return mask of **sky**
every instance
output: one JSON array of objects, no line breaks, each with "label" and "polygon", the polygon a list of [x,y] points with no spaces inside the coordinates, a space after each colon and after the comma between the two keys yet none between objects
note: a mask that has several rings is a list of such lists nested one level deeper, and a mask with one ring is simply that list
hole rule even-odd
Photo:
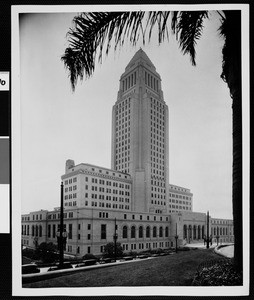
[{"label": "sky", "polygon": [[135,48],[128,44],[115,52],[112,48],[107,57],[103,56],[103,64],[97,64],[93,77],[78,83],[75,92],[72,92],[67,72],[60,58],[68,45],[66,34],[72,25],[72,20],[76,13],[48,13],[26,14],[21,17],[20,28],[20,79],[21,123],[20,127],[21,149],[21,212],[26,213],[42,209],[52,210],[60,205],[60,191],[61,177],[64,173],[66,159],[73,159],[75,164],[88,163],[107,168],[111,167],[111,127],[112,107],[116,101],[120,76],[135,53],[141,47],[152,61],[161,77],[164,99],[169,108],[169,167],[170,183],[190,189],[193,194],[193,212],[209,212],[212,217],[232,219],[232,103],[227,86],[221,79],[222,54],[223,40],[218,31],[220,24],[217,13],[213,12],[204,24],[203,34],[196,48],[196,67],[192,66],[189,56],[181,53],[173,35],[170,39],[159,46],[155,34],[150,43],[144,46],[141,41]]}]

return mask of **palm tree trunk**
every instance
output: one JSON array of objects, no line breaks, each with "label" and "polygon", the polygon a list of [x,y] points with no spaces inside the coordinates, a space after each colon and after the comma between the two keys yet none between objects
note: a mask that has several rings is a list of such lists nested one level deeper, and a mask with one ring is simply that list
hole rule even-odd
[{"label": "palm tree trunk", "polygon": [[243,242],[242,235],[243,237],[242,214],[242,98],[241,75],[241,11],[224,11],[226,18],[226,22],[225,27],[226,35],[225,45],[223,51],[224,66],[223,67],[223,79],[227,82],[232,100],[233,144],[233,188],[232,192],[233,200],[233,214],[234,234],[235,242],[234,263],[237,270],[241,272],[243,267]]},{"label": "palm tree trunk", "polygon": [[240,271],[242,271],[243,263],[242,261],[243,257],[243,242],[242,237],[243,233],[242,220],[242,111],[241,94],[241,90],[233,93],[233,102],[232,106],[233,118],[233,209],[234,231],[235,240],[234,259],[236,268]]}]

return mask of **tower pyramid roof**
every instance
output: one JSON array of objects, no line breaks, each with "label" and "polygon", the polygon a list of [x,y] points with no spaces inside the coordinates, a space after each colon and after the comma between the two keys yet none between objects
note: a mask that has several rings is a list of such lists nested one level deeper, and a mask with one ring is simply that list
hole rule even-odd
[{"label": "tower pyramid roof", "polygon": [[135,54],[128,64],[126,68],[126,69],[130,67],[132,65],[137,61],[144,61],[155,69],[155,67],[153,63],[152,63],[150,59],[147,55],[142,49],[141,47]]}]

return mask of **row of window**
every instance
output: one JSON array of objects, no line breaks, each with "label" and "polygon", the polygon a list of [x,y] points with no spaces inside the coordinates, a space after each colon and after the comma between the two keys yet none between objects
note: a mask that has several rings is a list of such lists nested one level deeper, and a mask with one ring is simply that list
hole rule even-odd
[{"label": "row of window", "polygon": [[65,180],[65,185],[71,184],[77,182],[77,177],[73,177],[75,178],[70,178],[69,180]]},{"label": "row of window", "polygon": [[151,139],[157,140],[164,143],[164,138],[158,135],[156,135],[153,133],[151,133]]},{"label": "row of window", "polygon": [[[164,244],[166,248],[167,247],[170,247],[170,242],[155,242],[151,243],[150,242],[146,243],[141,243],[135,244],[137,243],[126,244],[122,244],[123,251],[134,250],[140,249],[138,250],[147,249],[151,249],[164,248]],[[103,252],[103,245],[101,248],[101,252]],[[130,249],[129,247],[130,245]]]},{"label": "row of window", "polygon": [[[52,214],[48,214],[48,218],[49,220],[54,219],[59,219],[60,217],[60,213],[56,213]],[[64,218],[65,218],[69,217],[67,218],[73,218],[73,212],[68,212],[70,213],[64,213]]]},{"label": "row of window", "polygon": [[156,200],[152,199],[151,202],[151,204],[160,205],[164,205],[165,207],[166,203],[166,202]]},{"label": "row of window", "polygon": [[[169,193],[169,196],[175,198],[183,199],[187,200],[191,200],[191,197],[181,195],[175,194],[173,194]],[[172,202],[174,201],[173,199]]]},{"label": "row of window", "polygon": [[169,208],[176,209],[191,210],[191,209],[190,205],[188,208],[188,206],[184,206],[178,205],[180,206],[176,205],[169,205]]},{"label": "row of window", "polygon": [[[148,221],[150,220],[150,216],[148,214],[146,217],[147,222]],[[139,215],[139,220],[143,220],[143,215]],[[124,218],[125,220],[129,217],[128,216],[127,214],[124,214]],[[136,220],[134,219],[136,218],[134,214],[133,214],[131,218],[132,220]],[[157,217],[156,216],[152,216],[154,217],[153,220],[156,221],[157,221]],[[161,216],[159,220],[162,221],[163,221],[163,219]],[[166,217],[165,220],[168,221],[168,217]]]},{"label": "row of window", "polygon": [[136,83],[136,71],[134,71],[132,75],[131,73],[129,76],[122,80],[122,81],[121,85],[122,84],[121,88],[122,86],[122,91],[124,92],[135,85]]},{"label": "row of window", "polygon": [[164,131],[164,129],[165,131],[164,126],[162,126],[155,122],[151,121],[151,131],[153,131],[153,129],[158,129],[160,131]]},{"label": "row of window", "polygon": [[175,200],[173,198],[172,202],[171,199],[169,199],[169,203],[175,203],[179,204],[177,203],[187,205],[191,205],[191,202],[183,201],[179,200],[181,201]]},{"label": "row of window", "polygon": [[151,230],[151,227],[150,226],[146,226],[145,229],[142,225],[137,228],[135,227],[137,226],[131,226],[130,230],[125,224],[122,229],[122,237],[123,239],[127,239],[128,237],[133,238],[137,238],[135,237],[141,238],[147,237],[146,238],[154,237],[152,238],[163,237],[163,236],[168,237],[169,235],[169,228],[167,227],[163,228],[161,225],[158,229],[155,225]]},{"label": "row of window", "polygon": [[151,108],[153,108],[158,111],[159,111],[159,110],[164,108],[164,104],[160,101],[154,98],[150,98],[151,101],[150,102]]},{"label": "row of window", "polygon": [[[36,215],[32,215],[32,220],[42,220],[42,214],[38,214],[40,215],[37,214]],[[28,220],[31,218],[27,217],[27,221]],[[22,218],[22,220],[23,220],[23,219]]]},{"label": "row of window", "polygon": [[159,83],[158,79],[151,74],[146,71],[145,72],[145,84],[157,92],[159,91]]},{"label": "row of window", "polygon": [[232,221],[230,220],[212,220],[212,223],[215,224],[224,224],[225,225],[232,224]]},{"label": "row of window", "polygon": [[[92,207],[96,207],[98,206],[102,208],[106,207],[107,208],[111,208],[122,209],[129,210],[130,209],[129,205],[118,204],[112,203],[114,204],[101,202],[97,203],[96,201],[92,201],[91,204]],[[86,201],[85,204],[85,206],[88,206],[88,201]]]},{"label": "row of window", "polygon": [[[128,178],[128,176],[121,174],[117,174],[114,172],[105,171],[105,174],[108,175],[109,175],[121,178],[123,177],[124,178]],[[98,179],[93,177],[91,178],[92,182],[97,183],[98,181]],[[86,182],[89,182],[89,177],[86,176],[85,179]],[[111,185],[111,181],[106,181],[107,186],[108,185]],[[93,172],[98,171],[93,168],[91,169]],[[99,173],[102,173],[102,170],[100,169],[98,169]],[[104,180],[100,179],[99,182],[104,182]],[[106,177],[104,176],[106,175],[101,174],[103,175],[98,175],[101,176]]]},{"label": "row of window", "polygon": [[64,206],[77,206],[77,202],[75,201],[71,202],[65,202]]},{"label": "row of window", "polygon": [[70,199],[74,199],[77,198],[77,193],[72,193],[74,194],[65,195],[64,198],[66,200]]},{"label": "row of window", "polygon": [[169,188],[172,189],[184,192],[189,192],[189,190],[185,189],[170,185]]},{"label": "row of window", "polygon": [[[212,227],[212,232],[214,236],[219,235],[228,235],[228,228],[226,227],[214,227],[213,229]],[[234,233],[230,230],[229,234],[231,235]]]},{"label": "row of window", "polygon": [[71,191],[74,190],[72,191],[77,190],[77,185],[73,185],[75,186],[70,186],[69,188],[67,187],[65,188],[65,192]]}]

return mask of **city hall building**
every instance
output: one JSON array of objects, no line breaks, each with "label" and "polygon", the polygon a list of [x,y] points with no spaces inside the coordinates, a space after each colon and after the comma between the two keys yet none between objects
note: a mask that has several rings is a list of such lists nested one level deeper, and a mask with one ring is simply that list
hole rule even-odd
[{"label": "city hall building", "polygon": [[[140,49],[130,61],[120,79],[120,85],[116,102],[112,111],[111,169],[84,163],[75,164],[74,160],[67,160],[65,166],[65,173],[61,178],[64,185],[64,225],[67,237],[66,253],[77,256],[82,256],[87,253],[98,255],[103,254],[104,245],[112,241],[116,230],[118,243],[120,242],[125,252],[133,251],[137,252],[152,249],[165,249],[175,245],[175,236],[178,235],[178,245],[203,241],[207,231],[207,218],[206,213],[193,212],[193,195],[189,189],[175,185],[169,183],[169,150],[168,107],[164,100],[161,85],[161,79],[155,67],[144,51]],[[60,226],[60,207],[52,211],[43,210],[22,215],[22,245],[34,248],[42,242],[50,242],[57,243],[57,236]],[[215,219],[209,217],[209,236],[222,242],[233,242],[233,220]]]}]

